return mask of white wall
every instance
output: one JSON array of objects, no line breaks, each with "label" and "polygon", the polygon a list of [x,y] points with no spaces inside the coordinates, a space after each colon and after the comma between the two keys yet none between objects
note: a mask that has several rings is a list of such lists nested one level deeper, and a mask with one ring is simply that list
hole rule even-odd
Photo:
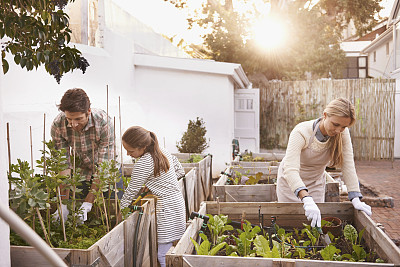
[{"label": "white wall", "polygon": [[127,118],[132,125],[136,123],[156,133],[160,143],[166,147],[172,153],[178,152],[176,145],[186,130],[189,120],[194,120],[198,117],[203,118],[207,132],[206,137],[210,139],[210,146],[205,152],[213,155],[213,176],[216,177],[225,167],[225,163],[229,162],[231,155],[231,144],[234,134],[234,120],[233,116],[234,102],[233,85],[226,75],[206,74],[201,74],[197,72],[180,71],[138,66],[135,71],[135,81],[134,92],[129,92],[141,106],[145,113],[133,114]]},{"label": "white wall", "polygon": [[[393,41],[390,39],[382,45],[375,50],[376,52],[376,60],[374,63],[374,53],[373,51],[368,54],[368,75],[374,78],[391,78],[391,71],[393,71]],[[387,56],[386,49],[386,43],[389,42],[389,53]]]}]

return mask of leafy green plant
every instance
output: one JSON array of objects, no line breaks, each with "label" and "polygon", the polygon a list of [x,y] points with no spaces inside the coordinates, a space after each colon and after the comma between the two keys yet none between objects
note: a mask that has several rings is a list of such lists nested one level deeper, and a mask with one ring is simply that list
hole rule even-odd
[{"label": "leafy green plant", "polygon": [[221,242],[221,238],[220,240],[218,240],[222,235],[225,231],[233,230],[233,226],[227,224],[228,222],[228,216],[222,215],[215,215],[207,214],[208,217],[209,215],[209,220],[207,224],[207,226],[210,231],[212,238],[212,244],[215,245]]},{"label": "leafy green plant", "polygon": [[258,184],[258,183],[262,177],[263,173],[261,172],[257,172],[255,176],[251,175],[247,177],[250,179],[247,180],[245,184],[248,185],[253,185]]},{"label": "leafy green plant", "polygon": [[254,253],[255,253],[255,251],[252,247],[252,243],[254,239],[261,230],[259,226],[255,226],[253,227],[250,222],[246,220],[244,224],[243,225],[243,232],[241,229],[237,229],[238,234],[239,232],[239,236],[238,238],[234,236],[232,237],[235,239],[237,246],[237,252],[238,252],[240,256],[248,256]]},{"label": "leafy green plant", "polygon": [[261,235],[257,235],[254,240],[254,244],[256,252],[257,255],[260,256],[267,258],[280,258],[280,254],[278,249],[278,245],[276,241],[275,240],[271,241],[275,244],[271,250],[269,243],[269,242],[265,237]]},{"label": "leafy green plant", "polygon": [[204,159],[205,158],[201,155],[197,154],[191,154],[188,160],[180,160],[181,163],[197,163]]},{"label": "leafy green plant", "polygon": [[203,241],[200,245],[192,238],[190,237],[191,240],[195,247],[195,249],[198,255],[209,255],[213,256],[214,255],[223,248],[226,244],[226,242],[222,242],[218,244],[211,248],[211,244],[208,240],[207,236],[203,233],[201,233],[199,234]]},{"label": "leafy green plant", "polygon": [[342,251],[341,250],[336,248],[334,245],[330,244],[329,245],[322,249],[320,252],[321,255],[324,260],[333,261],[341,258],[340,257],[338,254]]},{"label": "leafy green plant", "polygon": [[202,153],[205,149],[209,147],[209,145],[205,136],[207,131],[204,125],[205,124],[202,118],[197,117],[196,120],[189,120],[187,131],[183,135],[181,139],[176,146],[179,152],[184,153]]}]

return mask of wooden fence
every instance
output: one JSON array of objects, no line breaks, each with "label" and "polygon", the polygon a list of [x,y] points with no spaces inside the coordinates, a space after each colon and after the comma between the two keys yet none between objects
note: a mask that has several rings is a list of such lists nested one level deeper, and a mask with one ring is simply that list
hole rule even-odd
[{"label": "wooden fence", "polygon": [[253,87],[258,87],[260,91],[260,144],[262,148],[286,148],[289,135],[294,126],[301,121],[310,120],[322,116],[324,107],[332,100],[338,97],[344,97],[350,99],[355,106],[357,121],[354,126],[350,128],[355,158],[368,160],[387,159],[394,159],[394,125],[395,103],[395,80],[383,79],[347,79],[345,80],[321,80],[299,81],[283,81],[254,84]]}]

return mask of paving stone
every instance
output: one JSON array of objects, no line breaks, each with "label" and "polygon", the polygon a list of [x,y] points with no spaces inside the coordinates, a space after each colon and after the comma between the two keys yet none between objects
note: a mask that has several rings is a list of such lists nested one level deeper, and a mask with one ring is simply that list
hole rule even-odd
[{"label": "paving stone", "polygon": [[393,162],[385,160],[379,161],[355,161],[356,170],[361,184],[366,184],[381,194],[388,196],[393,198],[394,205],[392,208],[382,207],[372,207],[372,219],[377,223],[381,223],[383,226],[387,235],[398,245],[400,244],[400,223],[399,225],[400,217],[400,159],[395,159]]}]

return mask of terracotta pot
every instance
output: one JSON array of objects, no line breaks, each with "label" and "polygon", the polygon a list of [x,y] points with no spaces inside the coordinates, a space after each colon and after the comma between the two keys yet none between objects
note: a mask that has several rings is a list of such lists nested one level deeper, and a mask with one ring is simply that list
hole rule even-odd
[{"label": "terracotta pot", "polygon": [[334,217],[325,217],[321,219],[324,220],[328,222],[332,222],[332,225],[328,226],[326,225],[322,226],[322,230],[324,234],[330,232],[336,237],[337,237],[342,235],[342,222],[340,218]]}]

